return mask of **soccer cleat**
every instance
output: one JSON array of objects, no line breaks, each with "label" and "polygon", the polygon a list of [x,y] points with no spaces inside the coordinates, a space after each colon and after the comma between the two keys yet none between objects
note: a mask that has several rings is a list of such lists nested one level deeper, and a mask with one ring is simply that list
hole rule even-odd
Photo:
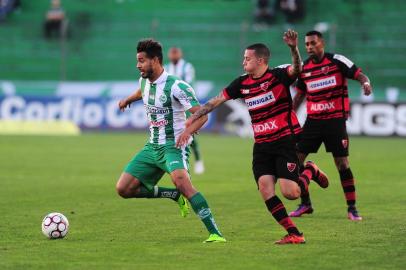
[{"label": "soccer cleat", "polygon": [[207,239],[202,243],[206,243],[221,242],[226,242],[226,239],[223,237],[217,234],[210,234],[208,239]]},{"label": "soccer cleat", "polygon": [[180,209],[181,215],[182,217],[186,217],[189,213],[189,206],[187,201],[183,195],[180,195],[179,199],[177,201],[178,204]]},{"label": "soccer cleat", "polygon": [[358,211],[354,208],[352,209],[348,209],[348,219],[349,219],[353,221],[361,221],[363,217],[359,216]]},{"label": "soccer cleat", "polygon": [[289,234],[285,236],[280,240],[279,240],[274,243],[280,245],[287,244],[302,244],[306,243],[305,239],[303,234],[299,235],[293,234]]},{"label": "soccer cleat", "polygon": [[203,174],[205,170],[203,161],[201,160],[199,160],[195,162],[194,169],[195,174]]},{"label": "soccer cleat", "polygon": [[311,161],[307,161],[305,167],[305,168],[309,168],[309,167],[313,168],[313,170],[315,174],[315,178],[312,178],[319,186],[323,188],[327,188],[329,185],[329,183],[327,175],[321,170],[318,167],[315,163]]},{"label": "soccer cleat", "polygon": [[304,214],[310,214],[314,211],[311,205],[301,204],[300,204],[296,210],[289,213],[289,217],[299,217],[303,215]]}]

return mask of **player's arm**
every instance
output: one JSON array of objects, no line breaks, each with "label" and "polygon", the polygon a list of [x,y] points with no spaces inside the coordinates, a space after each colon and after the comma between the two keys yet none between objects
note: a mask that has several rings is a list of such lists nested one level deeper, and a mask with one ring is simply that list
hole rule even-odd
[{"label": "player's arm", "polygon": [[292,107],[295,112],[296,112],[299,107],[303,101],[305,97],[305,94],[299,91],[297,91],[297,92],[293,99],[293,103]]},{"label": "player's arm", "polygon": [[362,72],[361,71],[355,79],[360,82],[362,88],[364,93],[364,95],[368,96],[369,95],[372,93],[372,86],[371,86],[369,78]]},{"label": "player's arm", "polygon": [[218,96],[214,97],[202,106],[198,106],[192,107],[189,111],[193,113],[187,120],[185,124],[186,127],[176,142],[176,147],[180,147],[187,144],[191,135],[195,133],[204,125],[208,118],[207,114],[214,110],[217,107],[228,100],[224,95],[222,91]]},{"label": "player's arm", "polygon": [[[180,147],[188,144],[191,136],[195,133],[206,123],[208,119],[208,115],[204,115],[191,124],[187,127],[185,129],[182,133],[178,138],[176,143],[176,147]],[[197,112],[201,108],[200,104],[199,106],[195,106],[189,109],[188,111],[193,114]]]},{"label": "player's arm", "polygon": [[288,31],[284,33],[283,39],[286,44],[290,47],[292,59],[292,64],[288,69],[288,73],[291,78],[296,78],[300,74],[302,70],[302,66],[301,62],[302,62],[300,54],[298,47],[298,33],[290,29]]},{"label": "player's arm", "polygon": [[132,103],[141,99],[142,99],[142,94],[141,89],[137,89],[134,93],[127,97],[127,98],[120,100],[118,105],[120,110],[123,111],[126,109],[124,108],[130,107],[131,103]]},{"label": "player's arm", "polygon": [[[211,99],[198,110],[190,116],[186,122],[186,127],[190,126],[200,118],[205,116],[219,106],[228,100],[222,91],[219,95]],[[192,131],[195,132],[199,129]]]}]

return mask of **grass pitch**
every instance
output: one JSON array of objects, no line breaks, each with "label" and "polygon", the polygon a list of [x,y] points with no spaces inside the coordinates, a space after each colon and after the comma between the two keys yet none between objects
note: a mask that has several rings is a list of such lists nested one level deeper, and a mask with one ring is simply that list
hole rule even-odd
[{"label": "grass pitch", "polygon": [[[256,188],[251,171],[252,140],[203,134],[199,137],[207,172],[201,176],[192,176],[195,187],[205,195],[217,221],[228,242],[224,244],[202,244],[207,234],[198,218],[193,214],[186,218],[180,217],[177,205],[168,199],[120,199],[115,192],[115,183],[123,168],[130,158],[142,147],[146,140],[146,134],[86,134],[78,137],[55,137],[1,136],[0,144],[0,269],[286,269],[404,269],[406,262],[406,178],[405,174],[406,144],[404,139],[351,138],[350,163],[356,180],[358,195],[358,208],[365,221],[355,223],[346,219],[346,209],[344,197],[332,159],[322,148],[319,154],[311,156],[330,177],[331,185],[326,191],[311,184],[312,200],[316,213],[294,220],[307,239],[306,245],[277,246],[272,243],[286,234],[267,211]],[[43,216],[54,211],[64,213],[70,221],[70,230],[66,238],[61,240],[48,240],[42,235],[40,227]],[[293,210],[298,202],[283,200],[288,210]],[[164,186],[171,186],[170,180],[166,176],[160,183]]]}]

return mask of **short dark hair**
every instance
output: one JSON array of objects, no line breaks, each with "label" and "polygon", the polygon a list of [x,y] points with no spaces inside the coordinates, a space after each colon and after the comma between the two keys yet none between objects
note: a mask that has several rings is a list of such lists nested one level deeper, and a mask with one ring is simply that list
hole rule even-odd
[{"label": "short dark hair", "polygon": [[311,36],[316,35],[317,37],[322,39],[323,37],[322,33],[318,31],[314,30],[308,32],[307,31],[306,36]]},{"label": "short dark hair", "polygon": [[155,39],[145,39],[140,41],[139,40],[137,47],[137,53],[144,52],[146,53],[147,57],[151,59],[157,56],[159,61],[162,65],[163,59],[162,46],[159,42],[154,40]]},{"label": "short dark hair", "polygon": [[261,43],[256,43],[251,45],[246,48],[248,50],[254,50],[255,54],[258,58],[264,58],[267,63],[269,59],[271,54],[269,49],[265,44]]}]

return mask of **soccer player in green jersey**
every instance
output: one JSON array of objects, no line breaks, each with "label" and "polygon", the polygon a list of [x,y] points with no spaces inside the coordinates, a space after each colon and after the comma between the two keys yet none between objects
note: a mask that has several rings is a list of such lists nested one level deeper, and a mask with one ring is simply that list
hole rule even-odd
[{"label": "soccer player in green jersey", "polygon": [[[199,103],[191,86],[177,77],[167,74],[162,65],[162,47],[158,41],[147,39],[139,42],[137,48],[137,67],[140,72],[139,88],[136,92],[119,102],[119,107],[122,111],[134,102],[142,99],[149,120],[150,138],[142,150],[135,155],[125,168],[118,181],[116,187],[118,194],[124,198],[170,198],[179,204],[182,216],[186,216],[189,212],[186,197],[195,212],[200,218],[209,232],[209,237],[205,242],[226,242],[219,230],[206,200],[201,193],[197,191],[190,181],[188,160],[189,154],[189,146],[184,146],[177,148],[174,144],[185,128],[186,112],[195,113],[200,107]],[[176,188],[168,188],[156,186],[165,172],[169,174]],[[200,125],[207,121],[207,117],[195,124]]]}]

